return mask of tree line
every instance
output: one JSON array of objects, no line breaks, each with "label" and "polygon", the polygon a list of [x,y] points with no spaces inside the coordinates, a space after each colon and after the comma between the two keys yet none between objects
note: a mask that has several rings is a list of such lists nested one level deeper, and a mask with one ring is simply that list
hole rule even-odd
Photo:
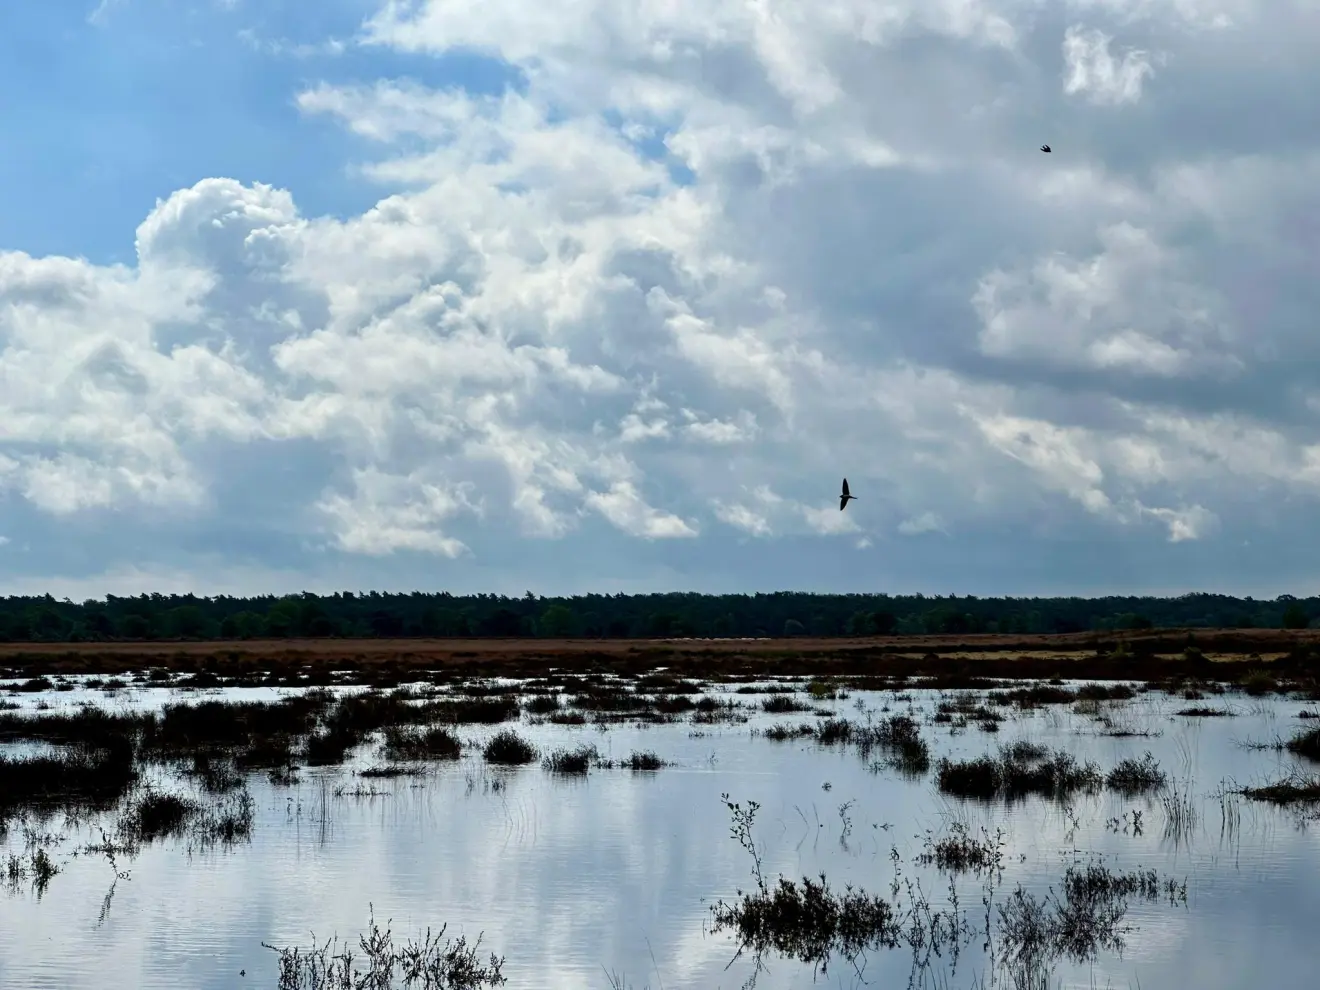
[{"label": "tree line", "polygon": [[1065,633],[1078,631],[1165,628],[1305,628],[1320,617],[1320,597],[1299,599],[1287,594],[1270,601],[1195,593],[1179,597],[1019,598],[781,592],[749,595],[680,593],[559,597],[478,595],[458,596],[447,593],[386,593],[372,592],[248,597],[143,594],[135,597],[109,596],[77,603],[48,596],[0,598],[0,642],[70,642],[332,637],[396,638],[411,637],[767,637],[990,633]]}]

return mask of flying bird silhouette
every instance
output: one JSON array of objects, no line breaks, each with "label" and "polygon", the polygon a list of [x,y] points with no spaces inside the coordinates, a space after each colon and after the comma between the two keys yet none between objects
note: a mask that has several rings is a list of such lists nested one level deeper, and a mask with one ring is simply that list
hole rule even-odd
[{"label": "flying bird silhouette", "polygon": [[1051,147],[1047,144],[1043,144],[1040,148],[1041,151],[1045,153],[1051,153]]},{"label": "flying bird silhouette", "polygon": [[843,478],[842,489],[840,500],[840,511],[844,510],[849,500],[857,498],[851,495],[847,479]]}]

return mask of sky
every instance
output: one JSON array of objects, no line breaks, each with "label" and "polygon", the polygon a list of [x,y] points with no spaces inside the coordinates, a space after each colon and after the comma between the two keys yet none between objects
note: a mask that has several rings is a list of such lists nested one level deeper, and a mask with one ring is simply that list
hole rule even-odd
[{"label": "sky", "polygon": [[[1320,593],[1320,6],[1305,0],[596,0],[75,0],[6,6],[0,55],[0,593],[89,597],[157,591],[231,595],[368,589],[557,594],[682,590],[1034,595]],[[843,476],[858,499],[838,511]]]}]

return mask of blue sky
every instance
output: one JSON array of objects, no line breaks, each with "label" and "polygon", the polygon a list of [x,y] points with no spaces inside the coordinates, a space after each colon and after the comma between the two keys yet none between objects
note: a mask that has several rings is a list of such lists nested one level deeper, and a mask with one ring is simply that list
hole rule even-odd
[{"label": "blue sky", "polygon": [[0,37],[0,85],[9,98],[0,103],[0,124],[11,146],[22,150],[0,158],[0,225],[8,246],[37,254],[67,254],[101,262],[133,262],[133,231],[160,198],[214,175],[296,189],[300,206],[309,214],[347,216],[369,208],[379,197],[379,190],[353,177],[350,167],[364,144],[338,127],[302,118],[293,96],[310,81],[329,79],[352,81],[402,75],[436,87],[460,86],[473,92],[499,92],[518,81],[517,70],[497,58],[466,52],[421,57],[351,44],[372,4],[361,0],[222,2],[218,0],[110,0],[104,3],[19,4],[6,14],[6,29]]},{"label": "blue sky", "polygon": [[[227,593],[378,588],[561,592],[684,589],[1046,594],[1317,591],[1320,382],[1318,311],[1320,12],[1304,2],[1095,0],[898,0],[714,5],[656,0],[331,2],[118,0],[105,4],[11,4],[0,44],[0,500],[0,592],[87,595],[163,590]],[[834,494],[845,474],[859,498],[840,514]]]}]

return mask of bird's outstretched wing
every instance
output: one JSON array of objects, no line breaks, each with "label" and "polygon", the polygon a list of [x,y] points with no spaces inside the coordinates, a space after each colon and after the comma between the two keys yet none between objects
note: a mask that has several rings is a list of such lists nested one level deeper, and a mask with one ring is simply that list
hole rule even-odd
[{"label": "bird's outstretched wing", "polygon": [[844,477],[842,485],[842,496],[846,497],[846,496],[850,495],[849,485],[847,479]]},{"label": "bird's outstretched wing", "polygon": [[842,495],[840,498],[840,511],[846,510],[846,506],[849,499],[847,495]]}]

